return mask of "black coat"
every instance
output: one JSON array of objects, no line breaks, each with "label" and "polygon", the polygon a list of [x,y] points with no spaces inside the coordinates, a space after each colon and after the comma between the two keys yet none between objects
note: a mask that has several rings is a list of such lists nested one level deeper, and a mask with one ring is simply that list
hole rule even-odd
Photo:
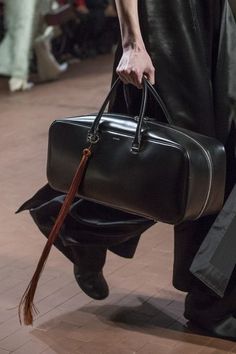
[{"label": "black coat", "polygon": [[[228,1],[223,0],[139,0],[140,21],[143,38],[156,70],[156,88],[164,99],[174,120],[177,125],[205,134],[216,137],[225,143],[230,129],[233,113],[229,98],[229,93],[236,100],[236,65],[235,61],[236,53],[236,31],[235,22]],[[140,91],[132,87],[126,87],[124,96],[121,88],[114,97],[110,109],[117,112],[126,112],[128,102],[128,111],[132,114],[136,114],[139,106]],[[151,99],[147,115],[153,117],[160,116],[159,108]],[[115,69],[122,55],[121,45],[116,52]],[[114,78],[117,76],[114,69]]]},{"label": "black coat", "polygon": [[[235,115],[234,109],[236,98],[236,30],[234,18],[227,0],[139,0],[139,10],[141,29],[146,46],[156,70],[156,83],[155,87],[165,101],[168,108],[176,125],[218,138],[226,145],[227,159],[227,169],[226,192],[228,194],[236,181],[235,170],[235,148],[232,143],[235,130],[232,126]],[[189,271],[192,262],[200,246],[216,217],[214,215],[194,221],[186,222],[175,227],[174,240],[174,257],[173,284],[178,290],[189,291],[199,284]],[[117,90],[110,105],[110,111],[128,113],[135,115],[138,113],[140,102],[140,91],[129,85]],[[162,121],[161,113],[156,103],[150,98],[146,114],[151,117],[157,117]],[[119,44],[116,54],[114,66],[113,81],[116,77],[115,67],[116,69],[122,54],[122,48]]]}]

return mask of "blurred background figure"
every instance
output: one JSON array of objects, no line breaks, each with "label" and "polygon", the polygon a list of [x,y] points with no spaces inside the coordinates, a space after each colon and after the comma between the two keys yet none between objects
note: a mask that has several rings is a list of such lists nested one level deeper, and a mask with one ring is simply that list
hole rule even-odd
[{"label": "blurred background figure", "polygon": [[36,78],[36,82],[43,82],[58,79],[63,72],[68,68],[67,61],[90,58],[100,54],[105,54],[113,52],[119,37],[119,25],[114,0],[23,0],[19,1],[13,0],[0,0],[0,75],[9,77],[9,89],[11,92],[28,90],[32,88],[33,84],[29,81],[30,74],[37,74]]},{"label": "blurred background figure", "polygon": [[0,42],[2,41],[4,34],[4,19],[3,10],[4,12],[3,7],[3,0],[0,0]]},{"label": "blurred background figure", "polygon": [[67,63],[58,63],[55,57],[52,52],[52,48],[51,43],[55,35],[55,28],[64,22],[66,22],[74,17],[73,11],[70,6],[63,7],[59,7],[58,3],[54,0],[37,0],[37,4],[36,9],[34,30],[33,47],[35,55],[32,62],[32,68],[38,75],[38,79],[40,82],[54,80],[59,78],[60,74],[64,72],[68,67]]},{"label": "blurred background figure", "polygon": [[33,31],[33,27],[35,12],[36,0],[23,0],[19,1],[11,0],[4,1],[4,21],[6,32],[3,40],[0,46],[0,74],[5,75],[10,77],[9,86],[10,91],[23,90],[31,89],[32,84],[28,82],[29,70],[29,62]]},{"label": "blurred background figure", "polygon": [[[73,5],[76,12],[76,20],[71,21],[61,27],[62,31],[62,38],[58,37],[54,42],[54,52],[59,61],[69,56],[76,58],[82,59],[94,57],[99,54],[106,54],[112,52],[118,40],[119,34],[119,26],[114,0],[73,0],[68,3]],[[65,4],[69,2],[66,0],[59,0],[59,4]]]},{"label": "blurred background figure", "polygon": [[48,26],[45,20],[45,15],[51,11],[56,2],[52,0],[23,0],[19,1],[11,0],[1,1],[1,18],[0,33],[2,41],[0,45],[0,75],[9,76],[9,88],[11,92],[22,90],[30,90],[34,85],[28,81],[31,65],[33,48],[35,54],[35,58],[38,76],[39,81],[44,81],[56,79],[67,68],[67,64],[59,65],[51,52],[50,43],[53,37],[53,27]]}]

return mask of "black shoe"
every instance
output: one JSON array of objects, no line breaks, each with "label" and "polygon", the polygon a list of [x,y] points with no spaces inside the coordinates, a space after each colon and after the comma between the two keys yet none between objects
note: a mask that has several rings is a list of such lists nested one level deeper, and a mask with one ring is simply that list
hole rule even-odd
[{"label": "black shoe", "polygon": [[224,310],[225,298],[224,303],[222,299],[215,300],[217,299],[212,297],[203,296],[203,298],[196,299],[196,295],[190,293],[187,296],[185,302],[185,308],[184,317],[189,320],[188,327],[191,330],[197,327],[199,329],[203,330],[206,334],[210,336],[229,340],[236,341],[236,318],[233,311],[232,312]]},{"label": "black shoe", "polygon": [[103,275],[102,271],[98,272],[87,271],[79,272],[79,267],[76,265],[74,265],[74,275],[77,282],[79,286],[84,292],[87,295],[92,298],[96,300],[102,300],[108,297],[109,293],[109,288],[107,283]]},{"label": "black shoe", "polygon": [[220,320],[208,321],[203,321],[198,319],[190,320],[187,324],[189,330],[194,331],[195,329],[199,329],[204,332],[203,334],[213,337],[219,338],[227,340],[236,341],[236,318],[232,316],[234,315],[229,315],[224,318]]}]

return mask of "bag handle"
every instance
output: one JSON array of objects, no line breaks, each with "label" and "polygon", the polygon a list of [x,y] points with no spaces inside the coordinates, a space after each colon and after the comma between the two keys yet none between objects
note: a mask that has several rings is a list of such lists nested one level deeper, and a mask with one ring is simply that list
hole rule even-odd
[{"label": "bag handle", "polygon": [[[137,153],[140,149],[142,136],[142,128],[145,114],[146,110],[148,93],[152,94],[155,100],[159,105],[166,119],[169,124],[173,124],[173,121],[169,112],[164,102],[160,96],[155,89],[145,77],[143,77],[143,81],[142,96],[140,111],[138,117],[138,122],[136,131],[131,150]],[[102,117],[106,108],[106,107],[110,100],[114,91],[121,82],[119,77],[114,83],[110,91],[104,101],[94,121],[90,130],[89,129],[87,140],[92,144],[96,144],[100,140],[99,131],[99,125]]]}]

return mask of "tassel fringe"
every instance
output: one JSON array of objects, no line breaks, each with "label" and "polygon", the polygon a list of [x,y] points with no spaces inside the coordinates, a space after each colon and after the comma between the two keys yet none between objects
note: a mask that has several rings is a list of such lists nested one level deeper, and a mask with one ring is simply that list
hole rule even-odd
[{"label": "tassel fringe", "polygon": [[83,154],[78,168],[75,174],[69,190],[55,223],[51,231],[46,244],[44,248],[33,276],[20,301],[18,310],[19,320],[22,325],[22,320],[25,325],[33,325],[34,316],[38,314],[39,312],[35,306],[33,301],[39,280],[44,268],[53,244],[58,236],[61,227],[69,211],[71,205],[75,197],[85,172],[86,167],[88,160],[91,155],[91,147],[83,150]]}]

